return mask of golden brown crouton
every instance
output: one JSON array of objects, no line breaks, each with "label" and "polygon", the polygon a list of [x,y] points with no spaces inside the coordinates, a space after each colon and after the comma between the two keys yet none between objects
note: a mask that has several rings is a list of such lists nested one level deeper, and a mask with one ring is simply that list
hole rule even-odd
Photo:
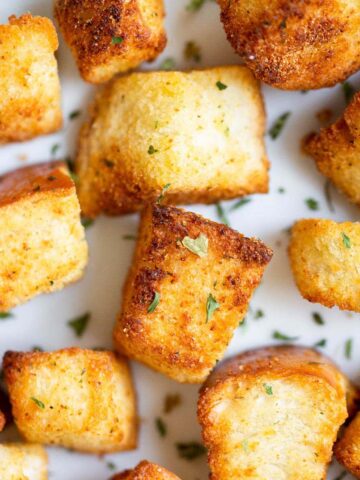
[{"label": "golden brown crouton", "polygon": [[155,59],[166,46],[166,36],[163,25],[164,11],[163,0],[129,0],[125,2],[121,0],[107,0],[103,1],[83,0],[56,0],[55,7],[55,14],[65,39],[73,52],[81,74],[85,80],[94,83],[106,82],[116,74],[134,68],[142,62]]},{"label": "golden brown crouton", "polygon": [[102,212],[114,215],[140,210],[144,204],[156,200],[165,185],[170,185],[164,202],[170,204],[180,204],[197,202],[210,203],[223,198],[232,198],[252,193],[263,193],[268,191],[268,163],[263,142],[264,124],[264,110],[259,86],[248,69],[236,65],[189,72],[159,72],[137,73],[116,79],[98,95],[92,108],[91,118],[82,130],[77,161],[77,171],[79,175],[79,197],[82,210],[86,216],[94,216]]},{"label": "golden brown crouton", "polygon": [[0,444],[0,476],[1,480],[47,480],[48,478],[47,464],[48,464],[47,454],[42,446],[31,444],[14,443],[12,444]]},{"label": "golden brown crouton", "polygon": [[0,432],[2,431],[5,425],[6,421],[6,420],[5,416],[1,410],[0,411]]},{"label": "golden brown crouton", "polygon": [[113,476],[111,480],[180,480],[178,477],[159,465],[146,461],[142,461],[137,467],[132,470],[128,470],[114,476]]},{"label": "golden brown crouton", "polygon": [[337,223],[331,220],[319,219],[307,219],[296,222],[292,229],[289,251],[290,261],[296,284],[302,296],[311,302],[320,303],[328,307],[336,306],[344,310],[360,311],[360,272],[358,268],[360,260],[360,223],[345,222]]},{"label": "golden brown crouton", "polygon": [[352,421],[344,430],[343,435],[335,446],[334,452],[337,459],[348,470],[356,477],[360,479],[360,413],[355,417]]},{"label": "golden brown crouton", "polygon": [[79,279],[87,262],[87,247],[83,228],[80,221],[80,209],[76,194],[75,186],[64,164],[58,162],[47,164],[41,164],[19,169],[0,177],[0,311],[5,311],[41,293],[59,290],[69,283]]},{"label": "golden brown crouton", "polygon": [[278,88],[294,90],[322,88],[333,85],[345,79],[360,68],[360,13],[358,1],[350,0],[294,0],[290,1],[278,0],[265,1],[261,0],[218,0],[221,10],[221,18],[229,41],[259,79]]},{"label": "golden brown crouton", "polygon": [[347,417],[346,404],[346,379],[326,357],[311,349],[283,346],[285,347],[264,348],[247,352],[224,362],[210,376],[200,393],[198,408],[199,419],[203,429],[203,440],[209,451],[208,456],[212,480],[236,480],[240,479],[263,480],[277,479],[288,480],[324,480],[338,430]]},{"label": "golden brown crouton", "polygon": [[335,123],[327,128],[322,128],[319,134],[312,134],[305,140],[304,147],[305,151],[314,158],[319,171],[333,182],[335,186],[347,196],[353,203],[360,204],[360,94],[356,94],[351,102],[344,112],[343,116]]},{"label": "golden brown crouton", "polygon": [[60,129],[62,122],[62,117],[60,99],[60,85],[54,52],[58,47],[58,41],[56,31],[52,23],[48,18],[36,17],[27,14],[17,18],[13,16],[9,18],[9,24],[0,26],[0,144],[9,142],[25,140]]},{"label": "golden brown crouton", "polygon": [[115,348],[128,356],[136,359],[180,382],[199,383],[205,379],[218,360],[222,357],[235,329],[244,317],[250,298],[261,279],[265,268],[272,256],[272,251],[259,241],[247,238],[226,226],[205,219],[198,215],[175,208],[156,205],[143,211],[135,257],[125,285],[122,310],[114,330]]},{"label": "golden brown crouton", "polygon": [[25,439],[30,442],[59,445],[81,451],[102,453],[132,449],[136,447],[137,430],[135,396],[130,372],[125,359],[116,357],[112,352],[94,351],[76,348],[70,348],[52,352],[35,352],[29,353],[7,352],[4,357],[3,368],[12,406],[15,423]]}]

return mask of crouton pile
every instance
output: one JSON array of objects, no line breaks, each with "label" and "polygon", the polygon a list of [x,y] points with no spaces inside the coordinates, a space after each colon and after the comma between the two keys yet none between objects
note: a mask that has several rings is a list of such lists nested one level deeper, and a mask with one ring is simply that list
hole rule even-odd
[{"label": "crouton pile", "polygon": [[[0,391],[0,432],[14,422],[22,442],[0,441],[0,480],[48,480],[50,471],[45,447],[55,446],[96,455],[136,450],[140,442],[142,417],[135,388],[139,366],[133,367],[132,360],[142,364],[144,373],[150,376],[150,369],[179,383],[200,385],[197,413],[203,441],[185,453],[190,460],[207,451],[211,480],[324,480],[333,455],[352,474],[360,479],[360,390],[336,364],[313,346],[289,346],[293,339],[276,331],[274,338],[285,343],[246,350],[237,342],[238,353],[227,359],[227,348],[238,326],[244,323],[252,298],[273,258],[273,249],[254,235],[245,235],[228,226],[220,201],[238,199],[232,206],[246,204],[245,196],[269,193],[269,162],[265,144],[266,114],[259,80],[283,90],[305,90],[335,85],[360,69],[360,4],[349,0],[270,1],[218,0],[227,37],[245,64],[178,71],[130,72],[144,62],[155,60],[166,46],[164,0],[55,0],[54,15],[84,81],[103,85],[95,94],[79,134],[76,161],[50,161],[25,166],[0,175],[0,320],[10,317],[10,311],[43,294],[56,292],[83,278],[89,260],[85,226],[99,215],[116,216],[139,212],[139,227],[133,256],[114,320],[112,349],[86,348],[82,343],[45,351],[36,346],[30,351],[15,351],[5,334]],[[58,37],[52,20],[26,13],[0,26],[0,144],[24,141],[60,130],[63,125],[57,59]],[[360,313],[360,222],[317,218],[296,219],[290,230],[288,253],[295,284],[304,299],[329,307]],[[360,205],[360,93],[353,96],[340,119],[303,140],[303,150],[314,159],[318,170],[354,204]],[[115,475],[110,480],[181,480],[176,474],[148,459]],[[222,223],[180,207],[192,203],[216,204]],[[269,132],[276,139],[286,112]],[[71,322],[79,337],[83,327],[76,319]],[[157,418],[160,435],[166,433],[166,426]]]}]

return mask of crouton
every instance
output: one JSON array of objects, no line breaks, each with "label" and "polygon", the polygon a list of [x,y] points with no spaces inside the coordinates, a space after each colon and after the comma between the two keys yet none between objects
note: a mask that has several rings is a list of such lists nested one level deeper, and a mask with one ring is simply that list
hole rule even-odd
[{"label": "crouton", "polygon": [[261,81],[278,88],[291,90],[314,89],[332,86],[342,81],[360,68],[360,14],[357,2],[350,0],[341,1],[335,0],[294,0],[290,2],[276,0],[269,2],[257,0],[218,0],[221,10],[221,18],[229,41],[235,50]]},{"label": "crouton", "polygon": [[47,455],[43,447],[39,445],[17,443],[9,444],[0,444],[0,478],[3,480],[48,480],[48,475],[47,466],[48,462]]},{"label": "crouton", "polygon": [[132,470],[128,470],[114,476],[113,476],[111,480],[180,480],[178,477],[159,465],[154,464],[147,461],[142,461],[137,467]]},{"label": "crouton", "polygon": [[10,397],[15,422],[20,432],[27,441],[62,446],[85,452],[102,453],[126,450],[136,448],[137,430],[135,398],[130,371],[125,359],[115,356],[112,352],[87,350],[76,348],[69,348],[53,352],[33,352],[29,353],[9,352],[5,353],[3,366]]},{"label": "crouton", "polygon": [[0,124],[0,144],[17,141],[22,141],[60,129],[62,124],[62,118],[60,98],[60,85],[54,53],[58,46],[58,41],[56,31],[50,19],[25,14],[18,18],[14,16],[9,18],[9,24],[0,25]]},{"label": "crouton", "polygon": [[166,36],[163,25],[164,13],[163,0],[130,0],[125,2],[121,0],[108,0],[104,2],[89,0],[56,0],[55,7],[55,14],[65,39],[72,51],[83,79],[93,83],[102,83],[111,79],[116,74],[137,67],[141,62],[155,59],[166,46]]},{"label": "crouton", "polygon": [[115,348],[131,358],[138,360],[180,382],[201,383],[223,355],[235,329],[244,317],[252,294],[262,278],[264,270],[271,258],[273,252],[259,241],[247,238],[226,226],[207,220],[200,216],[174,207],[154,205],[143,212],[134,260],[124,288],[122,311],[115,326],[114,333]]},{"label": "crouton", "polygon": [[339,120],[329,127],[321,129],[320,133],[308,135],[304,143],[304,148],[305,152],[312,156],[316,163],[318,170],[326,177],[354,203],[360,205],[360,99],[360,94],[356,94],[351,102],[345,110],[343,115]]},{"label": "crouton", "polygon": [[236,480],[240,479],[262,480],[266,479],[307,480],[324,480],[338,430],[347,417],[346,400],[346,379],[329,360],[318,352],[304,348],[284,346],[249,351],[226,361],[213,372],[200,392],[198,414],[203,431],[204,442],[207,447],[212,480]]},{"label": "crouton", "polygon": [[102,212],[114,215],[137,211],[145,204],[156,200],[165,185],[169,186],[164,202],[168,204],[180,204],[197,202],[208,203],[254,193],[265,193],[268,189],[268,164],[263,139],[265,115],[259,86],[247,68],[236,66],[188,72],[159,72],[137,73],[116,79],[97,96],[92,108],[91,118],[82,129],[76,166],[79,177],[79,197],[82,210],[86,216],[93,217]]},{"label": "crouton", "polygon": [[351,474],[360,479],[360,412],[357,415],[348,426],[344,429],[343,434],[339,441],[335,444],[334,452],[337,459]]},{"label": "crouton", "polygon": [[0,432],[2,431],[5,425],[6,421],[6,420],[5,416],[1,410],[0,411]]},{"label": "crouton", "polygon": [[327,307],[337,306],[341,309],[360,312],[360,274],[358,267],[360,260],[360,223],[345,222],[337,223],[331,220],[321,219],[306,219],[296,222],[292,229],[289,250],[290,261],[296,284],[302,296],[311,302],[320,303]]},{"label": "crouton", "polygon": [[67,284],[79,279],[87,262],[87,247],[84,231],[80,221],[80,209],[75,190],[75,186],[64,164],[58,162],[54,163],[34,165],[13,171],[0,177],[0,227],[1,231],[0,242],[0,311],[5,311],[41,293],[50,292],[61,289]]}]

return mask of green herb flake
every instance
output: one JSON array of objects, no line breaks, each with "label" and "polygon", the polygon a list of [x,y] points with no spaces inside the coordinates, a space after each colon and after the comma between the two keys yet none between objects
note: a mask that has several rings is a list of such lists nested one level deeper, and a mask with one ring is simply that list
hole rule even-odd
[{"label": "green herb flake", "polygon": [[73,120],[79,117],[81,113],[81,111],[79,110],[76,110],[72,111],[69,115],[69,119],[72,120]]},{"label": "green herb flake", "polygon": [[184,52],[184,56],[186,60],[191,61],[198,63],[201,61],[201,54],[200,47],[193,41],[189,41],[185,43]]},{"label": "green herb flake", "polygon": [[125,240],[137,240],[137,236],[132,234],[125,234],[121,237]]},{"label": "green herb flake", "polygon": [[324,325],[325,323],[324,319],[323,318],[319,313],[315,312],[311,314],[314,322],[319,325]]},{"label": "green herb flake", "polygon": [[291,112],[285,112],[285,113],[278,117],[275,121],[271,127],[269,131],[269,134],[272,140],[274,140],[278,138],[282,131],[285,126],[286,123],[291,114]]},{"label": "green herb flake", "polygon": [[353,339],[349,338],[345,343],[345,347],[344,350],[345,356],[347,359],[351,359],[352,355],[353,343]]},{"label": "green herb flake", "polygon": [[195,12],[199,10],[204,5],[205,1],[206,0],[190,0],[188,4],[186,6],[186,10],[191,12]]},{"label": "green herb flake", "polygon": [[216,85],[219,90],[222,91],[228,88],[228,86],[227,85],[223,83],[220,80],[216,82]]},{"label": "green herb flake", "polygon": [[249,198],[242,198],[236,202],[231,206],[230,211],[233,211],[238,209],[251,202],[251,199]]},{"label": "green herb flake", "polygon": [[206,451],[205,447],[201,444],[197,442],[188,442],[186,443],[182,442],[178,442],[180,443],[176,443],[176,446],[179,456],[184,459],[189,460],[189,461],[194,460],[204,455],[205,455]]},{"label": "green herb flake", "polygon": [[169,57],[170,58],[167,58],[161,63],[160,68],[162,70],[168,71],[172,70],[176,67],[176,63],[174,59]]},{"label": "green herb flake", "polygon": [[168,189],[170,188],[171,184],[169,183],[165,185],[160,193],[160,194],[156,201],[157,204],[161,204],[163,200]]},{"label": "green herb flake", "polygon": [[254,315],[254,319],[258,320],[259,319],[264,317],[265,316],[263,310],[259,309],[255,311]]},{"label": "green herb flake", "polygon": [[284,187],[279,187],[277,191],[278,191],[279,194],[284,194],[286,191]]},{"label": "green herb flake", "polygon": [[163,437],[165,437],[167,433],[167,427],[164,421],[159,417],[158,416],[155,420],[155,424],[160,436]]},{"label": "green herb flake", "polygon": [[352,85],[348,82],[345,82],[342,84],[343,92],[346,104],[349,104],[353,97],[355,93],[355,91]]},{"label": "green herb flake", "polygon": [[228,226],[229,226],[229,221],[226,214],[224,209],[220,202],[215,204],[216,208],[216,211],[219,221]]},{"label": "green herb flake", "polygon": [[277,340],[288,341],[290,342],[295,341],[299,339],[299,337],[295,336],[289,336],[280,332],[281,331],[276,330],[275,332],[274,330],[272,337]]},{"label": "green herb flake", "polygon": [[349,237],[343,232],[341,234],[342,236],[342,240],[345,247],[345,248],[350,249],[351,247],[351,241]]},{"label": "green herb flake", "polygon": [[123,43],[124,39],[122,36],[113,36],[112,39],[111,43],[114,45],[117,45]]},{"label": "green herb flake", "polygon": [[3,320],[11,318],[14,316],[11,312],[0,312],[0,320]]},{"label": "green herb flake", "polygon": [[31,397],[31,400],[41,409],[45,409],[45,406],[43,402],[38,399],[34,397]]},{"label": "green herb flake", "polygon": [[211,293],[208,296],[206,304],[206,323],[211,319],[215,311],[220,308],[220,305],[216,300]]},{"label": "green herb flake", "polygon": [[314,344],[314,348],[319,348],[326,347],[327,341],[326,339],[322,339],[320,340]]},{"label": "green herb flake", "polygon": [[195,254],[202,258],[207,256],[208,252],[208,239],[204,234],[200,234],[197,238],[193,239],[191,237],[187,236],[182,240],[182,245],[190,251]]},{"label": "green herb flake", "polygon": [[169,414],[170,413],[181,404],[182,400],[180,394],[176,393],[177,394],[167,394],[164,399],[164,405],[163,410],[165,414]]},{"label": "green herb flake", "polygon": [[305,203],[310,210],[315,211],[319,210],[319,206],[318,201],[312,198],[309,198],[305,200]]},{"label": "green herb flake", "polygon": [[149,306],[147,312],[150,313],[154,312],[158,305],[160,301],[160,295],[157,291],[156,293],[155,291],[154,296],[152,303]]},{"label": "green herb flake", "polygon": [[158,152],[158,150],[153,147],[155,146],[151,145],[150,145],[147,152],[149,155],[153,155],[153,154]]},{"label": "green herb flake", "polygon": [[272,386],[266,383],[264,383],[263,386],[267,395],[273,395],[273,393]]},{"label": "green herb flake", "polygon": [[81,218],[81,222],[84,228],[86,229],[92,226],[94,222],[94,220],[89,218],[83,217]]},{"label": "green herb flake", "polygon": [[87,313],[86,313],[67,322],[68,326],[72,328],[77,337],[81,337],[84,333],[90,319],[91,315],[88,311]]},{"label": "green herb flake", "polygon": [[116,469],[116,465],[112,462],[107,462],[106,465],[109,470],[113,470],[112,471]]},{"label": "green herb flake", "polygon": [[54,155],[52,156],[56,155],[57,151],[59,150],[60,146],[59,144],[54,144],[51,148],[51,155]]},{"label": "green herb flake", "polygon": [[38,346],[33,346],[32,351],[35,352],[43,352],[44,350],[42,347]]}]

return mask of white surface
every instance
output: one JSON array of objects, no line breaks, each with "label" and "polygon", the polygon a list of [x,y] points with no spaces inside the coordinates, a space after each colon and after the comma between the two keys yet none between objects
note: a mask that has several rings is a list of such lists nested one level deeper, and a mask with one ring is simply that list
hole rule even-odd
[{"label": "white surface", "polygon": [[[301,298],[293,282],[286,253],[288,237],[285,231],[297,218],[314,216],[344,220],[354,220],[358,218],[357,210],[332,189],[336,213],[329,212],[324,195],[324,178],[318,174],[312,161],[300,153],[300,140],[308,131],[320,127],[315,113],[328,106],[338,114],[345,105],[341,85],[334,88],[305,94],[276,91],[264,86],[269,125],[281,113],[289,110],[293,113],[277,141],[267,138],[268,150],[271,162],[271,190],[269,195],[253,197],[250,203],[230,214],[231,226],[250,236],[257,236],[274,248],[275,256],[252,302],[252,310],[263,309],[265,318],[256,321],[249,313],[246,327],[238,328],[227,354],[239,352],[247,348],[273,343],[272,334],[275,329],[287,334],[301,337],[298,343],[312,345],[323,338],[327,339],[326,353],[356,380],[360,372],[360,320],[357,315],[328,309],[307,302]],[[14,310],[15,318],[0,322],[0,356],[6,349],[27,350],[37,345],[50,350],[72,345],[111,347],[111,332],[121,299],[120,290],[130,263],[134,242],[122,239],[122,235],[136,232],[138,218],[134,215],[115,219],[100,218],[87,231],[91,258],[85,277],[81,282],[55,294],[40,297]],[[160,463],[179,475],[184,480],[206,480],[208,473],[205,457],[193,462],[179,459],[174,442],[200,440],[200,432],[196,419],[197,386],[180,385],[138,364],[133,367],[138,392],[141,427],[139,448],[134,452],[101,457],[77,454],[58,449],[49,449],[51,480],[105,480],[112,474],[106,464],[110,461],[114,463],[117,471],[134,465],[141,459],[146,458]],[[63,94],[64,128],[60,133],[40,138],[30,142],[0,148],[0,173],[29,163],[51,159],[51,146],[59,142],[60,146],[55,158],[74,154],[77,132],[84,118],[92,89],[81,81],[69,50],[60,36],[61,45],[58,55]],[[186,12],[185,7],[188,0],[167,0],[167,28],[169,39],[168,46],[158,62],[145,68],[155,68],[164,58],[173,57],[179,68],[196,66],[183,60],[183,49],[186,41],[193,40],[201,46],[203,66],[238,62],[226,40],[219,19],[217,6],[210,1],[197,13]],[[52,6],[50,0],[3,0],[0,5],[0,23],[6,22],[8,15],[26,12],[52,17]],[[68,320],[87,311],[91,312],[91,320],[83,337],[79,341],[67,324]],[[166,393],[182,394],[182,406],[165,417],[162,413],[163,399]],[[168,435],[162,440],[154,425],[154,418],[161,415],[168,426]],[[216,220],[215,207],[198,206],[190,208]],[[344,344],[348,338],[353,338],[353,355],[351,361],[344,357]],[[319,201],[320,211],[311,213],[303,201],[310,197]],[[327,324],[319,327],[312,320],[312,312],[320,312]],[[67,120],[69,113],[79,108],[83,114],[74,121]],[[342,470],[335,465],[328,477],[332,480]],[[360,86],[360,77],[350,79],[353,85]],[[280,186],[285,188],[285,194],[277,193]],[[24,154],[28,160],[20,160]]]}]

